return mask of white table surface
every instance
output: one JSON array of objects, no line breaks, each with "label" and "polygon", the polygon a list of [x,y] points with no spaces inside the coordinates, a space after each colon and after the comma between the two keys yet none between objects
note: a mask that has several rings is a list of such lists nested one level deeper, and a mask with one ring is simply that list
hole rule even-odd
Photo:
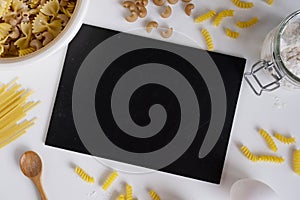
[{"label": "white table surface", "polygon": [[[25,87],[33,89],[35,92],[31,99],[41,100],[41,104],[30,113],[29,117],[38,116],[38,122],[26,134],[8,146],[0,150],[0,200],[15,200],[19,199],[30,200],[39,199],[35,187],[20,171],[18,163],[20,155],[26,150],[34,150],[41,155],[44,165],[43,181],[49,200],[62,200],[71,199],[75,200],[92,199],[104,200],[108,199],[122,189],[122,185],[127,182],[133,185],[135,195],[140,199],[150,199],[147,195],[147,189],[153,188],[161,195],[162,199],[185,200],[205,199],[212,200],[228,200],[230,188],[235,181],[244,178],[252,178],[260,180],[271,186],[277,193],[281,199],[290,200],[299,199],[300,190],[296,187],[300,185],[300,176],[295,175],[292,170],[291,163],[292,149],[300,145],[288,146],[279,144],[279,150],[278,154],[286,158],[286,162],[282,165],[259,163],[253,163],[244,158],[238,149],[238,145],[242,143],[248,146],[257,153],[269,152],[264,142],[256,131],[256,127],[262,127],[269,131],[275,131],[295,135],[300,141],[299,105],[300,91],[288,91],[283,89],[257,97],[243,81],[237,107],[221,183],[217,185],[176,176],[159,172],[140,174],[120,173],[120,178],[107,193],[101,191],[100,184],[104,177],[110,172],[109,168],[89,156],[49,147],[44,145],[45,138],[66,49],[62,49],[53,55],[38,62],[27,66],[1,70],[0,75],[0,81],[6,83],[16,77],[20,78],[18,82]],[[236,14],[238,19],[246,19],[257,15],[260,19],[259,24],[242,32],[241,37],[236,41],[226,38],[221,28],[215,28],[208,22],[201,25],[212,32],[216,47],[215,51],[247,58],[247,70],[259,57],[260,48],[265,35],[287,15],[300,8],[300,0],[275,0],[274,6],[269,6],[261,0],[254,0],[256,6],[249,10],[236,9],[230,0],[192,0],[196,5],[195,13],[202,13],[208,9],[220,10],[230,8],[238,10]],[[145,20],[130,24],[123,19],[127,11],[120,4],[121,0],[91,0],[85,23],[123,31],[144,27]],[[157,9],[153,6],[148,9],[152,16],[146,19],[155,19],[165,26],[170,25],[178,32],[183,33],[194,39],[196,43],[178,40],[174,37],[169,41],[201,48],[205,48],[204,42],[199,31],[200,25],[195,25],[192,19],[184,15],[181,2],[174,7],[174,14],[170,19],[164,20],[160,19]],[[74,165],[78,165],[85,169],[96,178],[97,182],[93,185],[85,184],[73,172]],[[137,34],[160,38],[156,33],[146,35],[144,31],[138,31]],[[130,170],[142,170],[131,166]],[[225,24],[234,23],[228,19]]]}]

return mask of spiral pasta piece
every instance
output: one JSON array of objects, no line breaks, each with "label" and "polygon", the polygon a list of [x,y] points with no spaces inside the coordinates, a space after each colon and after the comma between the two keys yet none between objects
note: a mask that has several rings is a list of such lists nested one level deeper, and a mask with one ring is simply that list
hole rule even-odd
[{"label": "spiral pasta piece", "polygon": [[160,200],[160,196],[153,190],[151,190],[150,189],[149,194],[152,199],[153,200]]},{"label": "spiral pasta piece", "polygon": [[208,51],[212,51],[214,50],[214,46],[212,38],[210,34],[206,29],[202,29],[201,32],[206,42]]},{"label": "spiral pasta piece", "polygon": [[276,156],[264,155],[259,155],[258,157],[258,161],[268,162],[277,163],[279,164],[284,162],[284,158]]},{"label": "spiral pasta piece", "polygon": [[237,7],[245,9],[249,9],[253,7],[254,5],[254,3],[253,2],[249,2],[237,0],[232,0],[232,1],[235,5]]},{"label": "spiral pasta piece", "polygon": [[118,176],[118,172],[115,171],[111,173],[105,181],[102,186],[102,188],[104,191],[108,190],[108,189],[116,179]]},{"label": "spiral pasta piece", "polygon": [[273,5],[274,1],[275,0],[265,0],[268,5]]},{"label": "spiral pasta piece", "polygon": [[298,175],[300,175],[300,149],[296,150],[294,150],[293,157],[293,166],[294,172]]},{"label": "spiral pasta piece", "polygon": [[19,51],[19,55],[20,57],[23,56],[27,55],[35,51],[35,48],[34,47],[30,47],[25,49],[20,49]]},{"label": "spiral pasta piece", "polygon": [[251,161],[256,162],[258,161],[258,157],[251,152],[248,148],[248,147],[243,145],[240,149],[241,151],[244,155],[246,157]]},{"label": "spiral pasta piece", "polygon": [[296,139],[293,137],[287,137],[281,134],[277,133],[275,133],[274,136],[276,139],[285,144],[292,144],[296,143]]},{"label": "spiral pasta piece", "polygon": [[274,141],[270,135],[263,129],[260,129],[259,131],[260,135],[264,138],[266,142],[269,147],[273,152],[277,152],[278,149]]},{"label": "spiral pasta piece", "polygon": [[126,200],[132,200],[133,198],[133,190],[131,185],[127,184],[126,185]]},{"label": "spiral pasta piece", "polygon": [[194,23],[198,23],[211,19],[214,15],[215,17],[216,13],[215,10],[211,10],[199,16],[194,20],[196,22]]},{"label": "spiral pasta piece", "polygon": [[236,32],[227,28],[225,30],[226,35],[231,38],[236,39],[240,36],[240,33],[238,32]]},{"label": "spiral pasta piece", "polygon": [[234,16],[234,10],[224,10],[220,12],[219,12],[215,18],[213,22],[213,23],[215,26],[219,26],[224,18],[226,17],[230,17]]},{"label": "spiral pasta piece", "polygon": [[254,25],[259,21],[258,17],[254,17],[252,18],[247,21],[239,21],[235,24],[240,28],[244,28],[242,29],[247,28],[248,28]]},{"label": "spiral pasta piece", "polygon": [[78,175],[79,175],[80,178],[88,183],[93,183],[95,182],[93,177],[92,177],[86,173],[83,169],[77,166],[75,169],[75,173]]},{"label": "spiral pasta piece", "polygon": [[124,194],[120,194],[117,199],[118,200],[125,200],[125,195]]}]

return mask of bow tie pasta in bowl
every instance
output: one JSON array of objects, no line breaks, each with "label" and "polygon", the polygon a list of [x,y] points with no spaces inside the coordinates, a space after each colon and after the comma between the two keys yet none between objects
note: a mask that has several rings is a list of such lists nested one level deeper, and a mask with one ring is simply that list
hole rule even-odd
[{"label": "bow tie pasta in bowl", "polygon": [[48,56],[69,43],[81,27],[84,15],[87,9],[89,0],[0,0],[0,65],[17,65],[24,64],[35,61],[41,58]]}]

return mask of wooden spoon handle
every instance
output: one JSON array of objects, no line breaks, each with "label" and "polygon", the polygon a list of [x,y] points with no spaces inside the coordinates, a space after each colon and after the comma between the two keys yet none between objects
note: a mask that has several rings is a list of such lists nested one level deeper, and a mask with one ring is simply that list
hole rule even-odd
[{"label": "wooden spoon handle", "polygon": [[40,194],[41,198],[41,200],[48,200],[48,199],[45,192],[43,187],[41,183],[41,180],[39,179],[35,179],[34,182]]}]

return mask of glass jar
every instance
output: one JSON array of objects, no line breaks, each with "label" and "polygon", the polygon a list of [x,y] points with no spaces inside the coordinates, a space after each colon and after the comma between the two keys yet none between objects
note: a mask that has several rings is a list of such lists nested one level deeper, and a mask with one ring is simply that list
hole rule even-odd
[{"label": "glass jar", "polygon": [[272,91],[282,86],[286,88],[295,89],[300,89],[300,9],[290,15],[285,19],[274,29],[267,35],[263,43],[261,51],[261,60],[256,63],[252,66],[251,71],[244,74],[245,79],[255,93],[255,94],[260,95],[265,91]]}]

